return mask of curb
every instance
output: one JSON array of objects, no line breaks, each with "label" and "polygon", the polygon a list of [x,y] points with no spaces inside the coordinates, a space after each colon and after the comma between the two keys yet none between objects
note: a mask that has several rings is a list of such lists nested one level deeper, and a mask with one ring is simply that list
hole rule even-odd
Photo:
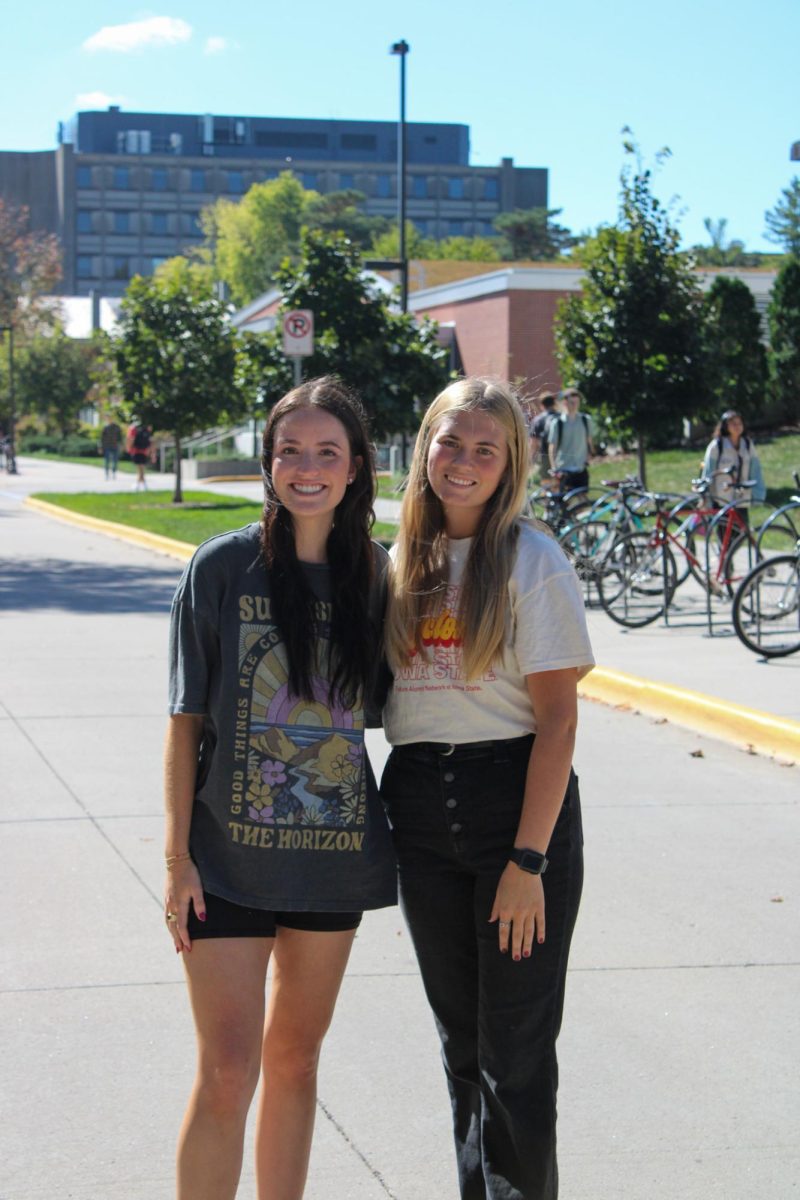
[{"label": "curb", "polygon": [[45,515],[79,527],[99,532],[123,541],[165,554],[182,562],[186,562],[190,560],[197,547],[191,544],[122,524],[77,513],[65,508],[29,496],[22,501],[26,506],[41,512]]},{"label": "curb", "polygon": [[629,706],[649,716],[666,718],[676,724],[733,744],[750,752],[779,757],[783,762],[800,763],[800,723],[690,690],[651,681],[614,670],[598,667],[582,680],[578,688],[579,696],[614,706]]},{"label": "curb", "polygon": [[[665,718],[678,725],[735,745],[747,751],[776,757],[791,763],[800,763],[800,723],[689,690],[655,682],[611,669],[597,667],[579,683],[578,693],[581,698],[598,701],[611,706],[627,706],[649,716]],[[24,503],[48,516],[165,554],[186,563],[197,549],[194,545],[117,523],[79,514],[45,501],[27,497]]]}]

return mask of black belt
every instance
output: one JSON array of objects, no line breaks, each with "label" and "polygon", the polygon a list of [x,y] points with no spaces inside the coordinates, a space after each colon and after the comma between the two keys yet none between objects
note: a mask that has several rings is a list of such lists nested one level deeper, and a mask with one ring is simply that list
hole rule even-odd
[{"label": "black belt", "polygon": [[454,755],[466,755],[509,750],[527,741],[533,737],[533,733],[527,733],[511,739],[487,740],[464,743],[438,742],[427,741],[401,744],[393,748],[397,752],[421,753],[448,757]]}]

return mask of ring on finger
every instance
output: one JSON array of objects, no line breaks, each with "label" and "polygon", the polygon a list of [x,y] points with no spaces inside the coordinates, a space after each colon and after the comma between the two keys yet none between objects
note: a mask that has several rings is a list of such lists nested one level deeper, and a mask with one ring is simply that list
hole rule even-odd
[{"label": "ring on finger", "polygon": [[166,920],[169,922],[178,922],[178,915],[175,913],[167,911],[166,916]]},{"label": "ring on finger", "polygon": [[499,921],[499,926],[501,929],[505,928],[509,928],[511,923],[507,921],[501,921],[503,920]]}]

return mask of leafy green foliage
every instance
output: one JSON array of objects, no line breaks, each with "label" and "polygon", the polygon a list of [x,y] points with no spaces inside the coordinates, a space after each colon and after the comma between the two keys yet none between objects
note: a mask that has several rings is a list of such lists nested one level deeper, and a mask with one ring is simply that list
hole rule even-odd
[{"label": "leafy green foliage", "polygon": [[[58,241],[56,236],[28,231],[28,209],[11,206],[0,198],[0,325],[12,326],[22,333],[30,332],[42,323],[41,297],[54,289],[61,276],[61,259]],[[22,296],[26,298],[23,306],[19,302]]]},{"label": "leafy green foliage", "polygon": [[704,225],[711,242],[710,246],[694,246],[691,252],[697,265],[717,267],[734,266],[759,266],[763,257],[759,254],[746,252],[744,243],[738,239],[728,240],[726,232],[728,223],[726,218],[716,219],[704,218]]},{"label": "leafy green foliage", "polygon": [[679,236],[669,214],[652,192],[652,171],[643,168],[634,145],[627,144],[625,152],[635,157],[636,165],[625,165],[621,177],[621,196],[618,224],[601,229],[581,250],[586,272],[581,291],[561,304],[556,327],[557,355],[562,375],[584,391],[591,407],[622,437],[634,435],[640,444],[640,467],[644,471],[644,446],[674,436],[682,417],[694,411],[703,386],[700,328],[701,300],[690,266],[678,250]]},{"label": "leafy green foliage", "polygon": [[512,260],[549,261],[557,259],[574,245],[576,240],[568,229],[556,223],[554,219],[563,210],[535,207],[528,209],[518,209],[508,213],[503,213],[494,218],[493,225],[505,241],[501,257]]},{"label": "leafy green foliage", "polygon": [[112,343],[115,364],[125,402],[140,422],[173,435],[178,466],[174,501],[181,501],[180,460],[180,440],[204,428],[235,418],[242,409],[243,399],[236,385],[236,335],[227,322],[224,306],[203,289],[195,290],[190,284],[174,278],[168,279],[134,277],[121,305],[119,330]]},{"label": "leafy green foliage", "polygon": [[311,198],[306,201],[303,224],[309,228],[329,232],[341,232],[361,250],[368,250],[374,239],[387,231],[391,223],[385,217],[367,215],[362,208],[366,201],[366,196],[353,188],[319,195],[307,193]]},{"label": "leafy green foliage", "polygon": [[762,412],[766,381],[766,356],[761,340],[761,325],[752,292],[741,280],[721,276],[716,278],[702,301],[702,335],[705,383],[704,395],[709,402],[704,412],[699,404],[695,415],[716,419],[725,409],[736,409],[748,420]]},{"label": "leafy green foliage", "polygon": [[[362,273],[360,255],[344,235],[305,230],[302,234],[300,259],[295,265],[286,259],[275,277],[283,295],[280,312],[311,308],[315,323],[315,352],[302,363],[305,378],[335,373],[361,396],[378,436],[414,428],[419,407],[427,404],[448,379],[447,352],[438,344],[435,326],[427,320],[418,325],[411,315],[392,312],[384,296],[372,292]],[[243,367],[250,389],[262,387],[270,403],[291,387],[291,366],[284,357],[278,332],[248,339],[243,352],[250,362]]]},{"label": "leafy green foliage", "polygon": [[17,357],[17,396],[21,412],[39,415],[46,428],[56,427],[64,438],[77,429],[79,411],[87,402],[87,395],[92,385],[92,347],[67,337],[60,326],[50,335],[36,335],[27,342]]},{"label": "leafy green foliage", "polygon": [[768,240],[782,246],[785,252],[800,258],[800,178],[795,177],[787,188],[783,189],[781,197],[772,210],[765,213],[765,221],[767,228],[765,236]]},{"label": "leafy green foliage", "polygon": [[771,295],[767,316],[770,337],[769,368],[771,392],[778,409],[779,417],[797,423],[800,394],[800,258],[789,258],[780,270]]}]

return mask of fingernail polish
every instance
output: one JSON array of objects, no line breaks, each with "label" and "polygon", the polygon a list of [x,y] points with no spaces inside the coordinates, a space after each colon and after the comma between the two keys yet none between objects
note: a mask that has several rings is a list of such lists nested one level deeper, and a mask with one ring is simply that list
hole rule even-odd
[{"label": "fingernail polish", "polygon": [[515,953],[513,957],[516,962],[520,961],[520,955]]},{"label": "fingernail polish", "polygon": [[201,922],[205,922],[206,920],[206,913],[205,912],[201,913],[200,913],[198,918]]},{"label": "fingernail polish", "polygon": [[525,958],[529,958],[532,951],[528,950],[524,950],[526,951],[523,951],[523,957]]}]

